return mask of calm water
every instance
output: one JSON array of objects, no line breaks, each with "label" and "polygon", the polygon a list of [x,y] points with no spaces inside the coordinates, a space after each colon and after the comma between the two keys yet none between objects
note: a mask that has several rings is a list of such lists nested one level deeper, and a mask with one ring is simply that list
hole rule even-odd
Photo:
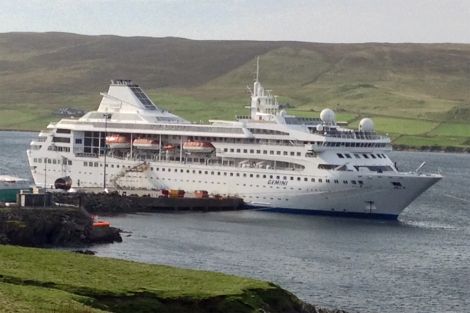
[{"label": "calm water", "polygon": [[[99,255],[147,262],[168,264],[184,267],[218,271],[273,281],[311,303],[342,308],[351,312],[470,312],[470,155],[395,152],[392,156],[402,169],[415,169],[424,159],[428,163],[425,169],[429,171],[439,168],[446,177],[411,205],[401,216],[399,222],[391,222],[267,213],[254,211],[182,214],[137,214],[108,218],[114,225],[132,233],[124,236],[124,243],[94,246]],[[3,147],[0,151],[0,172],[30,177],[25,159],[26,146],[36,134],[0,132],[0,141]]]}]

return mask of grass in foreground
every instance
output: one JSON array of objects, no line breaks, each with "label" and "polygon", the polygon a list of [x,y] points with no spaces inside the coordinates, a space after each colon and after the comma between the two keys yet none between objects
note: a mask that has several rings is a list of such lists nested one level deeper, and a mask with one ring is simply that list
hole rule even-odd
[{"label": "grass in foreground", "polygon": [[168,266],[153,265],[89,256],[66,252],[8,246],[0,246],[0,312],[96,312],[100,310],[118,312],[204,312],[208,310],[215,312],[255,312],[256,308],[270,307],[273,312],[281,312],[283,308],[290,308],[301,305],[296,298],[276,286],[266,282],[218,273],[173,268]]}]

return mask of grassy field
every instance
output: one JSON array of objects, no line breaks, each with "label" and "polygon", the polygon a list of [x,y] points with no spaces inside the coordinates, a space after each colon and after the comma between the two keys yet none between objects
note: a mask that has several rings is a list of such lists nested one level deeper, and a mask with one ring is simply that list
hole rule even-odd
[{"label": "grassy field", "polygon": [[215,312],[254,312],[262,308],[280,313],[284,309],[298,308],[300,303],[295,297],[272,284],[262,281],[216,273],[145,264],[42,249],[24,248],[0,245],[0,312],[101,312],[105,311],[122,312],[188,312],[195,313],[208,311]]}]

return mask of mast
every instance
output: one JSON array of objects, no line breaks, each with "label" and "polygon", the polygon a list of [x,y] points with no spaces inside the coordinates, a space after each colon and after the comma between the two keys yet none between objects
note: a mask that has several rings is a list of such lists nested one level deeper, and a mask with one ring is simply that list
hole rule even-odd
[{"label": "mast", "polygon": [[256,82],[259,82],[259,55],[257,58],[256,76]]}]

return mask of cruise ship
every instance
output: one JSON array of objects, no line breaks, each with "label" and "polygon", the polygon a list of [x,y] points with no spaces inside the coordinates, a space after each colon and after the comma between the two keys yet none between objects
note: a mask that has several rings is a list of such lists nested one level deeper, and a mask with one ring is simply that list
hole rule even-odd
[{"label": "cruise ship", "polygon": [[31,144],[27,154],[35,185],[51,188],[66,181],[75,189],[92,187],[107,190],[143,189],[147,190],[182,189],[188,192],[202,190],[223,196],[235,196],[243,198],[247,206],[271,211],[394,219],[417,197],[442,178],[440,174],[427,174],[418,169],[412,172],[400,172],[387,154],[392,149],[390,139],[375,132],[373,120],[363,118],[356,129],[345,128],[336,122],[335,112],[325,108],[317,119],[289,115],[270,90],[265,89],[260,82],[258,72],[252,89],[248,116],[239,116],[233,121],[211,120],[206,124],[192,123],[157,106],[139,86],[130,80],[112,80],[107,93],[101,93],[102,99],[97,110],[89,112],[77,119],[63,119],[56,123],[50,123]]}]

